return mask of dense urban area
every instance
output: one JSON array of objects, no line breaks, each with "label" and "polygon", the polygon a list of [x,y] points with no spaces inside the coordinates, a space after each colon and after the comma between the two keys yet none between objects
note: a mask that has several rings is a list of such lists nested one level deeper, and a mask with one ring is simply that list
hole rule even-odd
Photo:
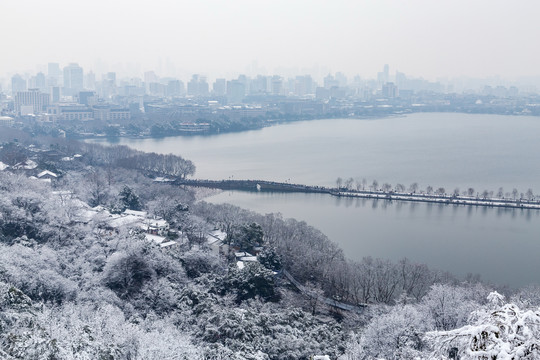
[{"label": "dense urban area", "polygon": [[207,77],[195,74],[187,82],[173,77],[161,77],[154,71],[145,71],[143,77],[118,77],[115,71],[97,75],[73,62],[62,67],[57,63],[49,63],[43,72],[14,74],[9,81],[0,81],[0,124],[22,128],[31,128],[34,133],[80,138],[104,136],[154,137],[191,134],[205,134],[255,129],[281,122],[322,118],[375,117],[421,112],[455,112],[501,114],[540,115],[540,99],[533,81],[513,84],[496,78],[484,80],[463,79],[434,82],[418,78],[410,78],[398,71],[392,74],[387,64],[375,79],[347,78],[343,73],[325,74],[318,83],[311,75],[288,76],[240,75],[236,79],[215,78],[211,86]]}]

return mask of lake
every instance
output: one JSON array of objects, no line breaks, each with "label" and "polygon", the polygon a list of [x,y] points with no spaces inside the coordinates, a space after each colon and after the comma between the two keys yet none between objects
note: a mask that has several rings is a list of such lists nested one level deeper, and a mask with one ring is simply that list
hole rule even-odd
[{"label": "lake", "polygon": [[[540,190],[540,117],[483,115],[444,113],[420,113],[406,116],[368,120],[352,119],[329,119],[289,123],[252,131],[205,136],[181,136],[158,139],[120,139],[116,142],[144,151],[177,154],[194,161],[197,167],[196,177],[210,179],[260,179],[316,185],[335,186],[337,177],[365,179],[368,185],[372,182],[409,185],[416,181],[420,187],[446,188],[449,193],[457,187],[463,190],[471,187],[480,193],[485,190],[498,192],[499,187],[510,193],[514,187],[524,193],[529,188]],[[537,258],[540,253],[540,211],[485,208],[338,198],[322,194],[296,194],[223,192],[206,200],[217,203],[227,202],[262,213],[276,212],[305,221],[321,230],[342,247],[349,258],[357,259],[368,256],[396,259],[403,257],[458,274],[477,273],[489,281],[517,286],[540,281],[540,262]]]}]

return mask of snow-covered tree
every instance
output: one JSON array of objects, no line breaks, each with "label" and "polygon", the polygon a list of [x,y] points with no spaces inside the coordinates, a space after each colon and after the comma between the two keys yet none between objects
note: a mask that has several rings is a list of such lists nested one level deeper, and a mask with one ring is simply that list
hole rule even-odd
[{"label": "snow-covered tree", "polygon": [[424,316],[415,306],[409,305],[399,305],[390,309],[388,313],[375,316],[369,323],[360,335],[351,339],[348,344],[347,354],[349,359],[412,359],[420,355],[425,345],[422,339],[423,334],[428,328]]},{"label": "snow-covered tree", "polygon": [[516,305],[511,303],[503,304],[504,297],[494,291],[488,297],[489,304],[471,314],[469,324],[453,330],[430,332],[426,334],[426,341],[432,344],[433,350],[432,357],[445,359],[453,348],[462,359],[538,359],[540,355],[540,309],[532,310],[522,310]]}]

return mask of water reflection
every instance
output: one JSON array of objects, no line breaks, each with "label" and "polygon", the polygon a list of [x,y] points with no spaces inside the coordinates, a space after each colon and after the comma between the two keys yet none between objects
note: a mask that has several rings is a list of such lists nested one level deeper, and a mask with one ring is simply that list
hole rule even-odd
[{"label": "water reflection", "polygon": [[463,275],[467,273],[480,274],[483,278],[496,283],[517,286],[539,281],[540,263],[536,260],[540,250],[540,242],[536,240],[540,229],[540,221],[536,221],[540,215],[540,211],[532,210],[484,207],[449,204],[393,201],[380,199],[354,198],[339,198],[323,194],[296,194],[246,193],[232,191],[208,198],[210,202],[228,202],[261,213],[281,212],[283,216],[303,220],[316,227],[341,246],[348,257],[358,260],[365,256],[381,257],[396,260],[405,257],[445,271]]}]

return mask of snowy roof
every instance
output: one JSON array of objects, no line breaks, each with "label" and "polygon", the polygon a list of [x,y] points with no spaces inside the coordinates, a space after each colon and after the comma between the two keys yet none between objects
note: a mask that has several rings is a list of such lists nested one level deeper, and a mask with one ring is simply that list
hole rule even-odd
[{"label": "snowy roof", "polygon": [[140,217],[145,217],[147,216],[147,212],[141,211],[139,211],[127,209],[127,210],[124,211],[124,214],[128,215],[132,215]]},{"label": "snowy roof", "polygon": [[237,261],[237,266],[239,269],[243,269],[245,266],[244,262],[242,261]]},{"label": "snowy roof", "polygon": [[157,244],[161,244],[165,241],[165,237],[160,236],[151,234],[145,234],[145,236],[146,240],[153,241],[157,243]]},{"label": "snowy roof", "polygon": [[172,182],[175,180],[167,178],[163,177],[157,177],[152,181],[157,182]]},{"label": "snowy roof", "polygon": [[50,171],[46,170],[45,170],[41,172],[36,176],[39,178],[43,177],[47,175],[51,176],[55,178],[59,177],[58,176],[58,175]]},{"label": "snowy roof", "polygon": [[9,166],[6,164],[2,162],[0,162],[0,171],[2,171],[8,168]]},{"label": "snowy roof", "polygon": [[227,235],[226,233],[220,230],[213,230],[209,235],[222,241],[224,241]]},{"label": "snowy roof", "polygon": [[218,244],[224,241],[226,237],[226,233],[223,232],[219,230],[213,230],[213,231],[207,234],[207,243],[210,244]]},{"label": "snowy roof", "polygon": [[109,221],[109,225],[114,228],[119,228],[119,227],[131,225],[134,226],[140,223],[141,219],[139,217],[131,215],[125,215],[127,216],[115,217]]},{"label": "snowy roof", "polygon": [[235,255],[235,257],[239,258],[242,257],[247,257],[252,256],[252,255],[246,252],[236,252]]},{"label": "snowy roof", "polygon": [[14,170],[15,169],[21,170],[19,169],[31,170],[37,168],[37,163],[32,160],[27,160],[22,162],[21,162],[13,166]]},{"label": "snowy roof", "polygon": [[256,262],[258,261],[256,256],[243,256],[245,257],[241,257],[240,260],[246,262]]},{"label": "snowy roof", "polygon": [[168,247],[174,245],[178,243],[175,241],[169,241],[167,242],[161,243],[160,246],[162,248]]}]

